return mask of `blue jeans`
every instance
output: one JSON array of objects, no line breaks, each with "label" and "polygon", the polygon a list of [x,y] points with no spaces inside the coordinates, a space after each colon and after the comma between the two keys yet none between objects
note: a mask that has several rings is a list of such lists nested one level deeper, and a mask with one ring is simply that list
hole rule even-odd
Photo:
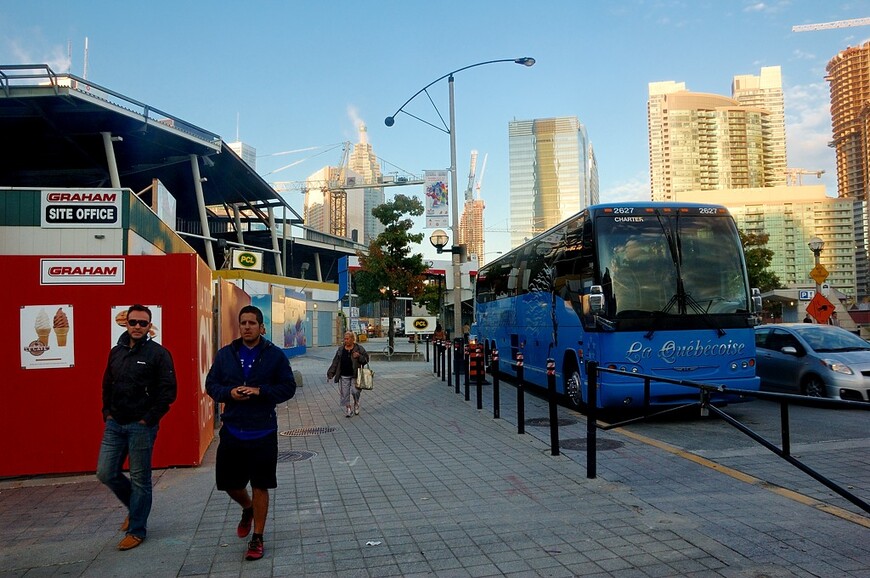
[{"label": "blue jeans", "polygon": [[[151,461],[153,448],[159,426],[148,426],[137,422],[121,425],[109,418],[106,423],[98,461],[96,475],[99,481],[106,485],[128,509],[130,522],[128,534],[144,538],[146,534],[147,521],[152,505],[152,474]],[[129,478],[122,473],[124,463],[129,456]]]}]

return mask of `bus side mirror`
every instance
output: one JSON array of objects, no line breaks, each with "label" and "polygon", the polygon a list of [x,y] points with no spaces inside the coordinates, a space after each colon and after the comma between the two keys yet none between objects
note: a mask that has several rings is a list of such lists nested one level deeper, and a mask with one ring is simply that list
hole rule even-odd
[{"label": "bus side mirror", "polygon": [[761,294],[759,288],[752,288],[751,291],[753,307],[755,313],[761,312],[763,307]]},{"label": "bus side mirror", "polygon": [[598,315],[604,311],[605,298],[602,287],[601,285],[591,285],[588,297],[589,305],[591,313]]}]

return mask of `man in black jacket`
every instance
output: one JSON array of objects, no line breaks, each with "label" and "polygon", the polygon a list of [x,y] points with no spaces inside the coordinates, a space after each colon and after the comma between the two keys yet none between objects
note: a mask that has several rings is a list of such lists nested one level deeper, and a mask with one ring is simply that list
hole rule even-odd
[{"label": "man in black jacket", "polygon": [[[126,319],[127,329],[110,353],[102,384],[102,411],[105,427],[99,455],[96,474],[98,479],[109,488],[128,509],[128,515],[121,527],[126,534],[118,545],[118,549],[127,550],[137,547],[145,539],[147,522],[152,503],[151,458],[160,420],[168,411],[177,394],[176,376],[171,355],[165,348],[150,339],[151,311],[145,306],[137,304],[128,308]],[[122,472],[124,460],[129,457],[129,477]]]},{"label": "man in black jacket", "polygon": [[[216,485],[242,507],[242,516],[237,528],[237,535],[241,538],[248,537],[253,522],[253,535],[245,555],[246,560],[257,560],[264,556],[263,536],[269,503],[269,490],[277,487],[277,427],[276,405],[290,399],[295,393],[296,385],[288,358],[278,347],[263,337],[264,321],[262,311],[251,305],[242,308],[239,314],[240,338],[219,350],[206,379],[206,390],[215,401],[224,404],[221,420],[220,439],[216,457]],[[246,488],[250,482],[252,490],[251,496]]]}]

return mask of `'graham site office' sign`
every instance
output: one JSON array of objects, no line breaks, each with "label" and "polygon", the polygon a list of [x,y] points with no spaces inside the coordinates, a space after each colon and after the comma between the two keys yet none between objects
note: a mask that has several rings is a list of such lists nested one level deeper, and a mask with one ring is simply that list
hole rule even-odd
[{"label": "'graham site office' sign", "polygon": [[121,195],[120,190],[110,189],[85,189],[87,190],[42,191],[41,224],[42,228],[121,228]]}]

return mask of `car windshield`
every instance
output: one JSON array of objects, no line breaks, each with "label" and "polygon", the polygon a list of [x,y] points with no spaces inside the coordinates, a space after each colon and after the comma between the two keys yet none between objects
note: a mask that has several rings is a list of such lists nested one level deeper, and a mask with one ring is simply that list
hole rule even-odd
[{"label": "car windshield", "polygon": [[844,329],[834,327],[813,325],[795,327],[794,331],[816,352],[836,352],[870,350],[870,343]]}]

